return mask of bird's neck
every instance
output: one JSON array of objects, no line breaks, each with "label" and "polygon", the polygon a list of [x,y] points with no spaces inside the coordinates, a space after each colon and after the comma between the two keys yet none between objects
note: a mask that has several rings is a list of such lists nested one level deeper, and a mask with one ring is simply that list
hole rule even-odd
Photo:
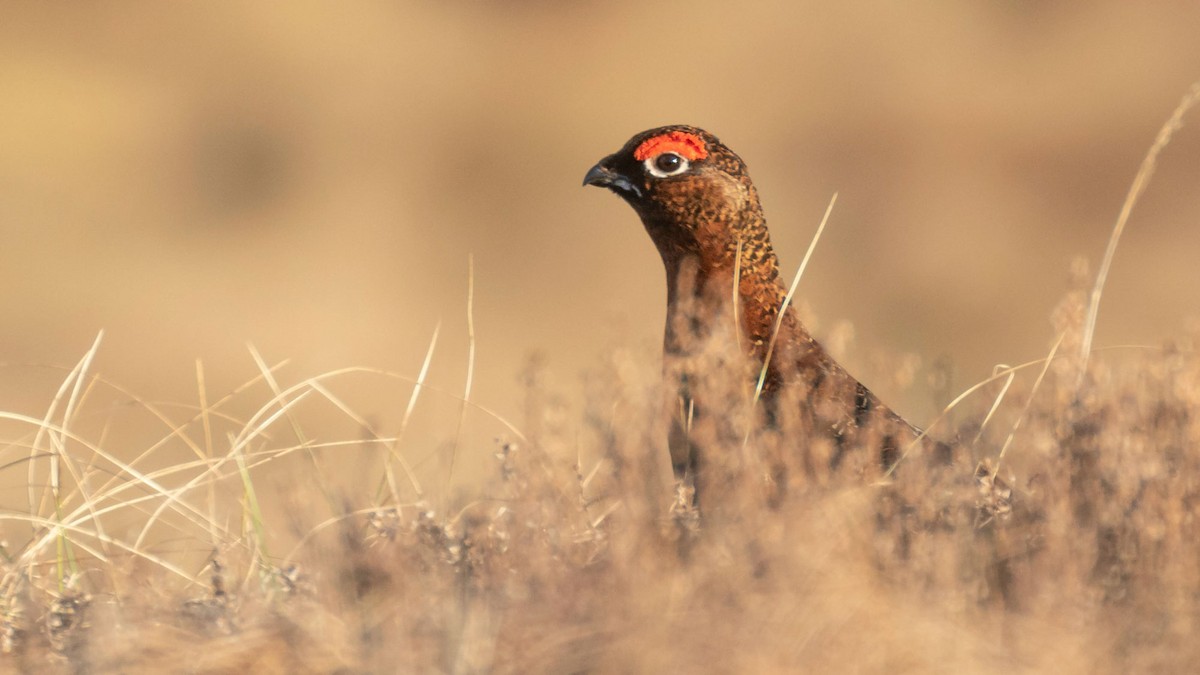
[{"label": "bird's neck", "polygon": [[[786,292],[779,276],[779,266],[761,213],[750,213],[751,217],[736,223],[698,223],[695,233],[698,237],[687,246],[659,245],[667,275],[669,312],[683,311],[692,315],[695,332],[705,336],[712,333],[710,322],[737,318],[737,325],[752,354],[762,357],[775,326]],[[673,339],[669,318],[668,349]],[[790,312],[785,321],[795,321]],[[738,302],[734,306],[734,285]]]}]

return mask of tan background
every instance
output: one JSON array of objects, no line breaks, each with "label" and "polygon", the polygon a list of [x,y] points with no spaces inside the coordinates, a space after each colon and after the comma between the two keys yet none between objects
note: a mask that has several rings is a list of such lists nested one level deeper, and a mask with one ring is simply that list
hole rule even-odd
[{"label": "tan background", "polygon": [[[253,342],[269,362],[291,357],[289,382],[351,364],[416,374],[435,323],[444,322],[430,381],[458,392],[465,373],[467,258],[474,255],[477,364],[474,398],[521,423],[518,375],[531,353],[541,353],[565,393],[616,344],[649,349],[659,340],[665,288],[659,260],[631,210],[610,194],[579,186],[586,168],[638,130],[666,123],[692,123],[713,131],[745,157],[759,186],[784,267],[794,270],[832,192],[841,198],[800,291],[827,336],[843,320],[855,326],[850,368],[921,423],[934,409],[924,378],[902,388],[876,356],[953,360],[960,388],[985,376],[993,364],[1038,358],[1052,341],[1048,313],[1063,294],[1072,257],[1098,260],[1137,166],[1159,127],[1200,71],[1200,3],[1178,2],[659,3],[603,2],[236,3],[6,3],[0,13],[0,361],[0,408],[40,415],[62,378],[25,364],[74,364],[102,327],[108,332],[94,368],[149,400],[195,402],[194,358],[205,360],[214,397],[255,375],[245,342]],[[1168,149],[1122,243],[1104,301],[1097,344],[1160,344],[1200,309],[1200,121],[1193,118]],[[346,385],[357,409],[394,428],[408,390],[375,397]],[[430,401],[425,415],[455,411],[453,401]],[[439,443],[454,433],[444,425],[430,431]]]}]

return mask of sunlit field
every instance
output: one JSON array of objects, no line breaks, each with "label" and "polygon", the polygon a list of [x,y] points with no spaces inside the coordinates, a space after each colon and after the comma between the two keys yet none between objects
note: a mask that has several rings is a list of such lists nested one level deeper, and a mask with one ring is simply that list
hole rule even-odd
[{"label": "sunlit field", "polygon": [[[1192,673],[1200,659],[1200,286],[1194,284],[1200,168],[1198,52],[1190,3],[1136,9],[1114,0],[1087,10],[979,2],[898,11],[883,2],[842,9],[753,5],[731,14],[716,3],[645,6],[617,1],[604,6],[517,2],[365,6],[330,17],[315,3],[276,12],[233,3],[179,10],[10,7],[0,27],[0,135],[0,264],[5,270],[0,363],[0,673],[676,673]],[[712,460],[700,509],[672,476],[660,344],[663,319],[662,267],[634,214],[610,195],[578,187],[585,169],[638,129],[679,121],[707,126],[748,160],[787,276],[812,244],[795,308],[836,358],[932,439],[954,447],[950,464],[915,442],[889,472],[863,451],[830,468],[830,444],[785,414],[768,426],[737,344],[713,337],[693,386],[715,411],[690,430]],[[827,230],[813,241],[823,207],[838,193]]]},{"label": "sunlit field", "polygon": [[[253,352],[259,375],[230,392],[208,392],[201,363],[196,364],[197,404],[171,405],[142,400],[92,372],[98,343],[68,372],[42,418],[4,412],[6,469],[27,474],[27,501],[4,512],[3,648],[6,665],[18,670],[80,672],[774,672],[854,670],[868,672],[1185,672],[1200,656],[1193,639],[1199,592],[1200,361],[1192,333],[1159,348],[1091,350],[1089,343],[1103,288],[1081,262],[1074,271],[1078,285],[1053,312],[1057,337],[1045,358],[1002,369],[958,396],[926,432],[959,446],[949,466],[909,447],[895,470],[884,473],[860,452],[831,471],[828,449],[801,427],[763,427],[736,361],[734,344],[708,344],[715,365],[692,390],[727,413],[708,418],[692,432],[710,451],[713,488],[700,511],[662,475],[662,396],[647,354],[619,351],[589,374],[583,420],[570,435],[532,366],[524,387],[527,416],[515,424],[468,402],[470,393],[431,390],[423,383],[437,339],[415,377],[353,367],[297,380]],[[420,455],[403,437],[422,397],[446,397],[501,427],[473,489],[448,489],[462,439]],[[369,378],[410,395],[395,430],[385,434],[337,393]],[[140,416],[160,435],[131,460],[120,459],[107,442],[110,430]],[[306,428],[314,407],[340,414],[348,431],[334,437]],[[1189,94],[1143,164],[1142,182],[1200,87]],[[768,458],[783,458],[788,478],[783,501],[770,495]],[[248,417],[227,413],[228,401],[241,398],[259,405]]]}]

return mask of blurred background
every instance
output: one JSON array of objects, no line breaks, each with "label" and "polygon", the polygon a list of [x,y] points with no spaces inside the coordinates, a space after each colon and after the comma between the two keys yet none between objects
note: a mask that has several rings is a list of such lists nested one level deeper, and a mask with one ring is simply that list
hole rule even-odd
[{"label": "blurred background", "polygon": [[[953,363],[955,391],[987,376],[994,365],[1040,358],[1053,340],[1049,313],[1066,291],[1072,259],[1084,255],[1095,269],[1131,181],[1158,130],[1200,71],[1200,5],[1191,0],[1148,3],[969,0],[961,2],[606,2],[115,3],[5,3],[0,11],[0,362],[0,410],[43,415],[64,375],[37,364],[74,365],[103,328],[106,334],[92,369],[146,400],[196,404],[196,359],[204,361],[208,396],[213,400],[257,375],[248,342],[271,364],[286,358],[289,382],[350,365],[417,375],[436,325],[442,324],[428,382],[461,393],[466,375],[468,260],[473,257],[476,357],[472,399],[522,425],[523,385],[532,361],[571,407],[578,400],[582,375],[618,347],[638,349],[655,375],[666,291],[660,261],[632,211],[611,193],[579,187],[587,167],[642,129],[669,123],[695,124],[714,132],[746,159],[761,193],[785,273],[792,275],[833,192],[840,200],[800,288],[803,306],[855,373],[919,424],[933,417],[937,398],[926,376],[934,363]],[[1101,308],[1097,345],[1164,343],[1200,311],[1200,121],[1193,116],[1166,151],[1121,243]],[[394,431],[408,397],[407,384],[377,395],[366,385],[341,389],[357,412]],[[458,414],[453,396],[421,400],[423,420]],[[454,437],[454,424],[428,424],[435,444]],[[476,418],[472,434],[502,434],[498,425]],[[921,364],[911,381],[895,376],[897,363]]]}]

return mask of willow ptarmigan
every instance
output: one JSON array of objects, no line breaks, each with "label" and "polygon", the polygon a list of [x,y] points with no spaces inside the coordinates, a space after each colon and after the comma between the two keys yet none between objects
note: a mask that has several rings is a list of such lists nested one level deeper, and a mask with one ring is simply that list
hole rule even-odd
[{"label": "willow ptarmigan", "polygon": [[[742,159],[707,131],[681,125],[656,128],[633,136],[620,150],[601,160],[586,173],[583,184],[609,188],[634,208],[661,255],[667,275],[668,315],[664,344],[664,369],[684,404],[676,408],[710,414],[703,401],[690,401],[687,363],[699,340],[713,333],[713,322],[735,318],[746,353],[761,369],[786,293],[758,197]],[[823,437],[832,447],[828,460],[835,469],[847,452],[859,448],[874,455],[886,467],[919,433],[845,370],[812,337],[789,306],[782,318],[766,372],[761,398],[768,421],[787,415],[798,420],[812,436]],[[698,490],[705,466],[704,449],[680,436],[680,423],[676,418],[670,441],[672,461],[678,478],[693,478]],[[779,410],[783,400],[793,401],[800,410]],[[784,394],[799,391],[799,397]]]}]

